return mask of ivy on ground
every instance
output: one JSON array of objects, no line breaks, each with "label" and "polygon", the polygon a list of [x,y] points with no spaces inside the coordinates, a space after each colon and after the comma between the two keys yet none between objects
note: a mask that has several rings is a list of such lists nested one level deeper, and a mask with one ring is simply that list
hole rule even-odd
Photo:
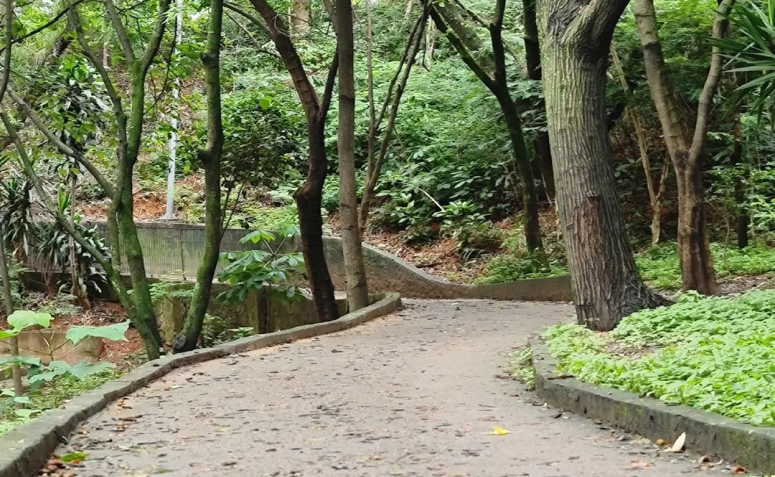
[{"label": "ivy on ground", "polygon": [[544,335],[550,351],[558,360],[561,370],[589,383],[608,386],[656,398],[671,404],[683,404],[756,425],[775,426],[775,290],[756,290],[734,298],[703,298],[694,294],[686,294],[673,306],[641,311],[624,319],[616,330],[610,333],[595,333],[579,325],[558,325],[551,328]]}]

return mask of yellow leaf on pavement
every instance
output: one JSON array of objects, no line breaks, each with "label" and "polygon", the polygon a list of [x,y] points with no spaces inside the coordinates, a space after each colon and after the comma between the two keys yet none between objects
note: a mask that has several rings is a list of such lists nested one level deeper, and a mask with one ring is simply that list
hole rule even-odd
[{"label": "yellow leaf on pavement", "polygon": [[512,432],[504,428],[498,426],[494,426],[491,431],[486,434],[490,435],[494,435],[501,436],[509,434]]}]

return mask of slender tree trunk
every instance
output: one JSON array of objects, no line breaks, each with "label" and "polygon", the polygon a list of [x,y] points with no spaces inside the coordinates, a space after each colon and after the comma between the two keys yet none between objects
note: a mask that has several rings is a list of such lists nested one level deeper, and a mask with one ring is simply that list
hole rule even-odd
[{"label": "slender tree trunk", "polygon": [[[365,231],[368,221],[371,203],[373,199],[375,190],[390,143],[401,100],[419,49],[427,21],[428,12],[425,8],[407,41],[406,47],[400,64],[388,88],[388,92],[379,115],[376,119],[371,120],[369,143],[370,151],[367,166],[367,171],[359,214],[359,224],[361,232]],[[378,154],[374,157],[373,149],[377,131],[387,111],[388,104],[390,107],[390,111]],[[396,92],[391,101],[391,94],[396,81],[398,81]],[[400,74],[400,81],[397,80]]]},{"label": "slender tree trunk", "polygon": [[339,58],[339,114],[338,137],[339,173],[340,182],[339,203],[342,242],[347,285],[349,311],[355,311],[369,305],[369,299],[358,217],[356,190],[354,143],[355,115],[354,51],[352,6],[350,0],[337,0],[337,46]]},{"label": "slender tree trunk", "polygon": [[[72,293],[76,298],[81,308],[85,310],[90,310],[91,306],[88,296],[88,291],[81,288],[79,276],[79,266],[76,251],[75,241],[73,237],[69,235],[68,239],[70,264],[70,269],[72,285]],[[76,214],[77,177],[77,176],[72,174],[70,188],[70,219],[71,225],[75,230],[76,226],[75,218]]]},{"label": "slender tree trunk", "polygon": [[197,272],[197,278],[185,323],[181,334],[176,337],[173,348],[176,352],[193,350],[198,343],[207,309],[209,305],[213,281],[220,253],[222,215],[221,210],[221,159],[224,139],[221,109],[220,52],[223,11],[223,0],[211,0],[210,9],[210,22],[208,31],[207,50],[201,57],[205,70],[205,85],[208,114],[208,139],[207,148],[199,153],[199,157],[205,171],[205,246],[201,263]]},{"label": "slender tree trunk", "polygon": [[[487,63],[476,60],[463,40],[457,36],[456,30],[445,21],[451,13],[447,9],[447,17],[435,2],[431,8],[431,15],[439,30],[446,35],[460,55],[462,59],[497,99],[504,115],[512,144],[512,150],[516,168],[521,181],[521,185],[524,213],[526,242],[529,250],[542,250],[542,243],[539,222],[537,193],[519,115],[514,102],[510,95],[506,73],[505,50],[502,35],[502,25],[506,0],[498,0],[493,22],[489,26],[493,51],[491,69]],[[467,29],[457,17],[455,21],[459,29]],[[476,37],[475,32],[468,32],[469,40]]]},{"label": "slender tree trunk", "polygon": [[613,61],[613,65],[627,99],[627,105],[626,110],[632,123],[639,147],[640,156],[646,182],[647,191],[652,211],[651,230],[651,242],[654,246],[659,242],[661,226],[661,209],[653,183],[651,175],[651,168],[645,135],[641,124],[640,117],[632,104],[632,97],[626,77],[617,52],[612,43],[611,48],[611,56]]},{"label": "slender tree trunk", "polygon": [[[3,304],[7,315],[10,316],[14,311],[14,307],[10,277],[6,255],[6,251],[4,233],[0,233],[0,278],[2,281],[4,300]],[[13,364],[11,368],[12,370],[12,379],[15,397],[21,397],[24,393],[23,391],[21,370],[19,364]],[[18,356],[19,353],[17,336],[9,338],[10,356]]]},{"label": "slender tree trunk", "polygon": [[327,170],[327,164],[325,150],[325,123],[321,121],[308,123],[308,140],[310,164],[306,181],[295,195],[299,218],[302,249],[305,265],[312,289],[313,301],[318,317],[320,321],[331,321],[339,318],[339,313],[335,298],[335,291],[330,276],[325,257],[323,242],[323,223],[321,214],[322,202],[322,192]]},{"label": "slender tree trunk", "polygon": [[[539,34],[536,17],[536,0],[523,0],[523,15],[524,39],[527,73],[529,79],[536,81],[541,81],[542,77]],[[533,146],[548,198],[550,200],[556,195],[553,175],[551,151],[548,131],[539,131],[533,142]],[[545,105],[542,98],[538,107],[545,111]]]},{"label": "slender tree trunk", "polygon": [[[367,190],[374,167],[377,126],[376,110],[374,94],[373,48],[373,27],[371,5],[370,1],[365,2],[366,16],[366,51],[367,73],[367,95],[369,118],[367,145],[367,168],[366,177],[363,194],[361,201],[361,206],[358,212],[359,222],[359,228],[362,237],[365,232],[368,218]],[[411,8],[412,1],[409,1],[407,6]],[[408,42],[413,41],[409,37]],[[403,63],[402,59],[399,69]],[[409,19],[405,18],[404,23]]]},{"label": "slender tree trunk", "polygon": [[[722,66],[721,51],[717,46],[713,48],[709,72],[699,100],[694,134],[691,138],[678,111],[678,105],[667,73],[659,37],[653,0],[635,0],[634,11],[643,53],[648,82],[663,130],[665,141],[675,169],[678,187],[678,244],[684,290],[695,290],[704,294],[714,294],[718,289],[711,257],[707,229],[702,176],[702,159],[709,126],[712,104],[720,79]],[[734,4],[735,0],[722,0],[719,5],[713,28],[713,38],[722,38],[726,36],[728,24],[726,16]]]},{"label": "slender tree trunk", "polygon": [[[132,287],[132,292],[131,296],[134,303],[134,309],[127,310],[133,320],[145,346],[149,359],[155,359],[160,356],[162,349],[162,340],[160,335],[150,294],[150,284],[147,277],[142,249],[132,215],[131,211],[118,213],[118,226],[123,242],[123,248],[129,270]],[[131,187],[126,193],[130,193]]]},{"label": "slender tree trunk", "polygon": [[[311,84],[293,43],[286,33],[286,28],[283,21],[266,0],[250,0],[260,14],[293,82],[295,89],[304,109],[307,122],[307,130],[309,153],[309,166],[306,180],[294,195],[299,216],[302,250],[313,296],[313,303],[320,321],[331,321],[338,318],[338,308],[336,304],[333,285],[328,269],[324,252],[321,208],[322,204],[322,193],[327,171],[325,144],[325,125],[338,66],[338,52],[335,56],[330,68],[322,100],[318,99],[317,93]],[[334,20],[338,13],[331,11]]]},{"label": "slender tree trunk", "polygon": [[512,145],[513,157],[520,180],[520,188],[522,196],[526,243],[528,250],[533,251],[543,250],[543,246],[539,221],[539,211],[538,196],[525,140],[522,130],[521,121],[515,104],[506,90],[497,95],[506,123]]},{"label": "slender tree trunk", "polygon": [[628,1],[594,2],[581,6],[573,0],[539,0],[537,6],[542,39],[543,81],[554,168],[558,208],[567,254],[578,321],[594,330],[611,330],[626,316],[640,309],[658,306],[665,301],[648,289],[638,275],[632,251],[628,241],[617,195],[606,119],[605,89],[608,52],[614,27]]},{"label": "slender tree trunk", "polygon": [[[743,249],[749,245],[749,233],[750,219],[746,202],[745,186],[743,177],[738,173],[735,178],[734,189],[734,197],[736,209],[736,228],[737,244],[739,249]],[[742,134],[739,114],[735,116],[735,122],[734,145],[731,160],[732,165],[737,166],[744,164]]]}]

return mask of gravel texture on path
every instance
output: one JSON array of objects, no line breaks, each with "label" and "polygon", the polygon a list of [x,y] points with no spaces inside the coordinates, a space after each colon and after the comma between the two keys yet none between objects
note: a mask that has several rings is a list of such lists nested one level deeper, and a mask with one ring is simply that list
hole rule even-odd
[{"label": "gravel texture on path", "polygon": [[[528,335],[547,325],[568,320],[573,308],[565,305],[477,300],[447,301],[407,300],[405,310],[348,331],[212,361],[181,369],[114,404],[85,423],[58,454],[81,450],[88,454],[81,466],[68,470],[79,477],[166,476],[429,476],[656,477],[722,475],[698,469],[697,456],[681,454],[657,455],[656,447],[647,441],[544,405],[509,376],[509,363],[514,347],[525,343]],[[507,435],[488,435],[495,425],[510,431]]]}]

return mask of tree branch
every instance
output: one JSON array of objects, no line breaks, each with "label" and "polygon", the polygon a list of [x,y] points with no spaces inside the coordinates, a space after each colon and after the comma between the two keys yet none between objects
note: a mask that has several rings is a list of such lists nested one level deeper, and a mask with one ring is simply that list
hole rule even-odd
[{"label": "tree branch", "polygon": [[[713,45],[709,71],[702,91],[700,95],[695,128],[691,146],[689,151],[688,164],[691,168],[699,163],[706,143],[713,104],[713,98],[716,93],[722,72],[722,52],[719,46]],[[720,2],[714,21],[712,38],[721,39],[727,36],[729,23],[728,15],[735,3],[735,0],[724,0]]]},{"label": "tree branch", "polygon": [[104,0],[107,12],[117,36],[123,52],[127,61],[131,65],[135,60],[135,54],[131,44],[130,40],[123,23],[115,6],[112,0]]},{"label": "tree branch", "polygon": [[374,131],[378,130],[379,126],[382,122],[389,106],[395,84],[400,76],[404,64],[406,64],[408,56],[413,44],[413,40],[423,20],[423,13],[417,19],[411,32],[408,38],[398,67],[388,86],[387,92],[381,109],[374,126]]},{"label": "tree branch", "polygon": [[[154,31],[149,41],[149,43],[140,61],[140,67],[141,75],[144,78],[150,66],[160,47],[167,25],[168,15],[170,4],[170,0],[160,0],[158,5],[157,20]],[[108,3],[112,0],[106,0]]]},{"label": "tree branch", "polygon": [[225,8],[233,11],[238,14],[242,16],[261,29],[267,36],[271,38],[271,35],[269,29],[264,22],[246,12],[240,8],[228,2],[224,2],[224,6]]},{"label": "tree branch", "polygon": [[334,56],[328,73],[321,104],[318,114],[318,119],[321,120],[326,117],[330,108],[333,92],[335,82],[339,64],[338,48],[334,51]]},{"label": "tree branch", "polygon": [[430,14],[438,28],[441,32],[447,36],[449,40],[458,52],[464,62],[489,89],[494,92],[498,89],[495,82],[478,62],[474,58],[460,39],[447,25],[441,15],[438,11],[434,4],[431,4]]},{"label": "tree branch", "polygon": [[43,186],[35,171],[23,145],[5,111],[0,111],[0,117],[17,150],[21,162],[26,174],[32,183],[40,199],[47,210],[67,233],[97,260],[107,273],[124,303],[129,303],[128,293],[120,278],[119,274],[107,258],[77,231],[67,219],[57,212],[57,208]]},{"label": "tree branch", "polygon": [[[66,15],[71,8],[85,1],[86,0],[75,0],[73,3],[59,12],[47,22],[25,34],[17,38],[13,38],[11,42],[5,44],[17,44],[49,28],[59,21],[62,17]],[[7,48],[4,45],[0,50],[1,53]]]},{"label": "tree branch", "polygon": [[32,110],[28,104],[11,89],[8,89],[8,93],[11,98],[17,105],[23,115],[29,118],[38,129],[61,153],[73,158],[79,162],[94,178],[103,189],[107,195],[111,196],[114,192],[112,185],[105,178],[92,162],[87,159],[79,152],[69,147],[56,136],[45,124],[35,111]]},{"label": "tree branch", "polygon": [[[257,51],[261,52],[274,57],[278,59],[282,59],[279,54],[265,48],[258,42],[250,31],[242,24],[235,18],[230,14],[226,11],[226,16],[242,31],[243,31],[254,44]],[[261,26],[263,30],[265,27],[262,23]]]}]

